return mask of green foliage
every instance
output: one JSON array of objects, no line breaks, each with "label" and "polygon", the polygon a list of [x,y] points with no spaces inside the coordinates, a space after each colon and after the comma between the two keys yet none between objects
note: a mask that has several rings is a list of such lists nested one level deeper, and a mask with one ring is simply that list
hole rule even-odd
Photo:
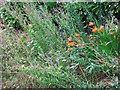
[{"label": "green foliage", "polygon": [[47,85],[48,87],[59,88],[76,88],[77,86],[77,88],[85,86],[83,87],[87,87],[87,85],[83,85],[84,83],[84,81],[82,81],[77,78],[73,75],[68,74],[70,73],[64,72],[63,71],[53,68],[49,68],[45,70],[44,69],[42,70],[43,69],[39,70],[29,67],[25,67],[24,70],[25,70],[29,73],[35,75],[36,75],[36,79],[37,79],[40,84],[41,82],[41,85]]},{"label": "green foliage", "polygon": [[[75,31],[83,31],[83,28],[85,32],[86,31],[88,22],[92,21],[96,23],[96,24],[98,27],[100,23],[101,24],[104,25],[106,22],[106,18],[111,19],[110,15],[111,17],[111,14],[114,14],[112,13],[116,14],[120,12],[119,2],[118,4],[118,2],[114,3],[112,2],[108,2],[98,3],[100,2],[94,3],[89,2],[85,2],[81,3],[74,3],[68,4],[70,3],[65,3],[64,6],[65,10],[68,11],[67,13],[70,18],[72,18],[71,21],[72,23],[73,21],[73,26],[77,28],[74,29],[79,29]],[[87,32],[89,32],[88,29]],[[99,24],[98,22],[99,20]]]},{"label": "green foliage", "polygon": [[11,15],[9,14],[11,13],[7,12],[7,10],[3,7],[1,7],[0,10],[0,19],[3,20],[4,20],[5,24],[16,28],[20,28],[20,25],[18,20],[16,19]]},{"label": "green foliage", "polygon": [[30,20],[31,20],[31,24],[28,25],[28,28],[25,27],[25,31],[29,33],[29,34],[33,36],[38,46],[42,49],[43,49],[44,52],[46,52],[52,49],[56,49],[56,50],[60,48],[61,47],[60,44],[60,40],[57,32],[55,31],[57,31],[55,25],[52,23],[51,16],[47,11],[44,11],[43,16],[44,17],[39,16],[37,13],[37,11],[34,11],[31,7],[30,12],[27,12],[28,15]]},{"label": "green foliage", "polygon": [[[7,3],[2,10],[1,15],[4,20],[7,17],[8,22],[11,21],[10,26],[12,26],[12,23],[18,20],[19,24],[17,24],[22,26],[24,31],[16,33],[14,29],[7,26],[5,28],[5,40],[6,38],[5,44],[3,48],[4,53],[3,58],[3,70],[5,73],[3,77],[3,81],[7,80],[4,86],[13,86],[13,85],[21,87],[25,87],[26,85],[29,87],[58,88],[89,88],[114,87],[118,87],[117,85],[118,79],[117,81],[119,55],[120,45],[119,36],[119,31],[117,25],[111,17],[108,12],[110,11],[118,13],[119,8],[117,3],[63,3],[56,7],[56,3],[28,3],[30,4],[22,3],[15,3],[15,5],[12,3]],[[94,22],[96,27],[100,27],[102,24],[106,27],[100,31],[91,32],[90,28],[93,28],[88,25],[90,21]],[[103,81],[109,77],[111,81],[107,83]],[[19,73],[23,73],[21,75],[15,74],[17,75],[10,74],[15,72]],[[67,44],[74,41],[74,43],[71,47]],[[68,41],[68,37],[72,36],[72,40]],[[80,36],[74,36],[76,31]],[[22,76],[24,80],[20,80]],[[19,81],[19,85],[15,84]],[[77,39],[81,40],[78,43]],[[8,84],[12,81],[11,85]],[[71,50],[65,50],[69,48]],[[105,25],[107,22],[108,26]],[[115,6],[117,8],[115,11]],[[29,85],[26,84],[29,82]],[[10,12],[7,14],[5,13]],[[13,12],[14,9],[14,14]]]},{"label": "green foliage", "polygon": [[101,50],[103,50],[103,52],[109,55],[118,56],[119,56],[119,47],[120,43],[119,45],[118,34],[119,32],[118,25],[114,24],[114,17],[112,17],[112,20],[107,23],[109,27],[109,29],[106,25],[106,28],[100,32],[99,32],[98,36],[99,34],[98,40],[98,44]]},{"label": "green foliage", "polygon": [[[118,55],[118,52],[117,51],[118,51],[118,46],[119,46],[118,43],[117,44],[116,37],[114,35],[111,35],[112,36],[108,35],[108,33],[106,31],[103,31],[100,35],[100,37],[99,37],[99,44],[100,44],[100,48],[101,48],[101,50],[103,50],[103,52],[107,53],[107,54],[110,54],[110,55]],[[105,51],[104,51],[105,50]]]}]

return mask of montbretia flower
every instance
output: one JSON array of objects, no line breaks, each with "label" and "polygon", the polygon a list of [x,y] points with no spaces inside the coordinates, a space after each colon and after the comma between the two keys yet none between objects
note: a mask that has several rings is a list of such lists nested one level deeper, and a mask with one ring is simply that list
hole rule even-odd
[{"label": "montbretia flower", "polygon": [[68,47],[69,46],[73,46],[74,44],[74,42],[67,42]]},{"label": "montbretia flower", "polygon": [[92,32],[96,32],[98,30],[95,26],[93,29],[92,27]]},{"label": "montbretia flower", "polygon": [[81,35],[77,33],[76,34],[75,32],[75,36],[78,37]]},{"label": "montbretia flower", "polygon": [[84,43],[80,44],[77,44],[76,47],[84,46]]},{"label": "montbretia flower", "polygon": [[98,28],[98,31],[100,31],[104,29],[104,26],[100,26],[100,28]]},{"label": "montbretia flower", "polygon": [[77,44],[76,47],[82,46],[81,45],[81,44]]},{"label": "montbretia flower", "polygon": [[71,37],[67,38],[68,41],[72,41],[72,37],[70,36]]},{"label": "montbretia flower", "polygon": [[67,48],[67,51],[70,51],[71,49],[72,48]]},{"label": "montbretia flower", "polygon": [[89,22],[89,26],[93,26],[94,24],[94,22]]}]

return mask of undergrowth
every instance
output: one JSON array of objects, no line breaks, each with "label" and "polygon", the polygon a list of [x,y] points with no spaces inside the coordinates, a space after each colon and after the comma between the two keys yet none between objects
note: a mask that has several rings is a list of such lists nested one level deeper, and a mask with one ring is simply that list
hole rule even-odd
[{"label": "undergrowth", "polygon": [[[2,78],[2,82],[3,88],[11,88],[15,87],[16,88],[25,87],[29,88],[33,87],[38,88],[108,88],[113,87],[118,88],[118,76],[119,74],[118,65],[120,50],[120,41],[118,23],[112,15],[104,16],[103,17],[104,20],[102,22],[101,18],[96,19],[98,14],[94,12],[100,12],[95,10],[91,11],[90,7],[95,7],[94,4],[89,3],[89,4],[82,3],[78,4],[79,3],[65,3],[61,4],[57,7],[50,8],[51,3],[47,4],[31,3],[27,4],[23,3],[16,3],[15,6],[11,3],[7,3],[3,7],[6,11],[14,17],[14,20],[19,20],[19,25],[22,26],[21,30],[16,30],[13,25],[7,25],[9,24],[2,21],[2,29],[5,33],[4,40],[4,46],[2,47],[3,51],[2,64],[2,71],[3,75]],[[102,9],[101,4],[97,7]],[[0,16],[4,15],[2,12]],[[0,17],[4,20],[6,18]],[[7,17],[10,17],[7,13]],[[7,22],[9,18],[5,20]],[[80,13],[79,11],[80,8]]]}]

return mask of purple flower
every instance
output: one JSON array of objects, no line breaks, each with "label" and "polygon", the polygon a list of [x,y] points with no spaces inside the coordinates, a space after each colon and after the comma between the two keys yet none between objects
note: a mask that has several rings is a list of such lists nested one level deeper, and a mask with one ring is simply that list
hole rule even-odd
[{"label": "purple flower", "polygon": [[24,46],[25,49],[28,47]]},{"label": "purple flower", "polygon": [[41,12],[40,10],[37,11],[39,15]]},{"label": "purple flower", "polygon": [[59,62],[60,59],[58,58],[57,57],[56,62]]},{"label": "purple flower", "polygon": [[109,24],[105,24],[105,26],[109,26]]}]

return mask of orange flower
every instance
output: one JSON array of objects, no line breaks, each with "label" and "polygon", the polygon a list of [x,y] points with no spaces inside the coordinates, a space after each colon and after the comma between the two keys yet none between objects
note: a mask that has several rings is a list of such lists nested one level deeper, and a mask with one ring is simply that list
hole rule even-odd
[{"label": "orange flower", "polygon": [[71,37],[67,38],[68,41],[72,41],[72,37],[70,36]]},{"label": "orange flower", "polygon": [[82,45],[80,44],[75,45],[78,47]]},{"label": "orange flower", "polygon": [[76,34],[75,32],[75,36],[78,37],[81,35],[77,33]]},{"label": "orange flower", "polygon": [[71,48],[67,48],[67,51],[71,50]]},{"label": "orange flower", "polygon": [[95,26],[93,29],[92,27],[92,32],[96,32],[97,30],[97,28]]},{"label": "orange flower", "polygon": [[89,26],[93,26],[94,24],[94,22],[89,22]]},{"label": "orange flower", "polygon": [[78,47],[81,46],[84,46],[84,43],[80,44],[75,45]]},{"label": "orange flower", "polygon": [[100,28],[98,28],[98,31],[100,31],[104,29],[104,26],[100,26]]},{"label": "orange flower", "polygon": [[74,42],[67,42],[68,47],[69,46],[73,46],[74,44]]}]

